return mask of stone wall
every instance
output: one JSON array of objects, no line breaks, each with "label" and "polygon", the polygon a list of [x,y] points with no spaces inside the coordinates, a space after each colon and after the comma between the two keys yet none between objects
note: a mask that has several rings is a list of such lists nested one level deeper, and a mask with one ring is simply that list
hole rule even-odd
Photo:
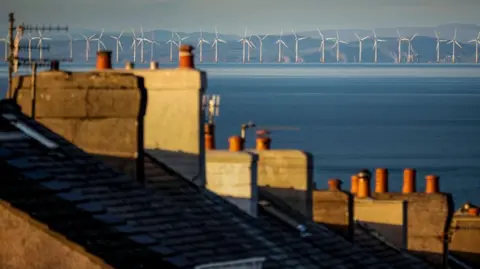
[{"label": "stone wall", "polygon": [[353,197],[350,193],[342,191],[318,190],[313,190],[312,209],[312,214],[314,222],[325,224],[331,229],[342,235],[349,240],[353,239],[354,224],[353,221]]},{"label": "stone wall", "polygon": [[474,268],[480,268],[480,216],[455,216],[452,222],[451,233],[451,237],[449,247],[449,253],[456,257],[460,259],[468,264]]}]

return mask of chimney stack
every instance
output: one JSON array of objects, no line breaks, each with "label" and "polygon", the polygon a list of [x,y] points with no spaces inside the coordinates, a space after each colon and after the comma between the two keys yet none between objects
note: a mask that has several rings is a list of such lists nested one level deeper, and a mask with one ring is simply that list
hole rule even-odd
[{"label": "chimney stack", "polygon": [[407,168],[405,169],[404,170],[403,183],[403,187],[402,192],[405,194],[416,192],[416,171],[415,169]]},{"label": "chimney stack", "polygon": [[179,50],[179,68],[191,68],[191,69],[195,68],[194,63],[193,55],[192,51],[195,49],[191,46],[185,44],[181,46]]},{"label": "chimney stack", "polygon": [[425,177],[426,181],[426,188],[425,192],[428,193],[438,193],[439,191],[439,180],[438,176],[434,175],[428,175]]},{"label": "chimney stack", "polygon": [[111,61],[111,57],[112,51],[98,51],[97,53],[97,57],[96,66],[97,70],[103,70],[110,69],[112,68]]},{"label": "chimney stack", "polygon": [[357,176],[359,180],[357,196],[359,198],[365,198],[370,197],[370,180],[371,174],[369,170],[365,169],[362,169],[357,175]]},{"label": "chimney stack", "polygon": [[384,168],[378,168],[376,169],[375,188],[375,192],[378,193],[384,193],[388,192],[388,170]]},{"label": "chimney stack", "polygon": [[229,139],[229,151],[234,152],[236,152],[243,151],[244,147],[244,140],[240,137],[242,136],[231,136]]}]

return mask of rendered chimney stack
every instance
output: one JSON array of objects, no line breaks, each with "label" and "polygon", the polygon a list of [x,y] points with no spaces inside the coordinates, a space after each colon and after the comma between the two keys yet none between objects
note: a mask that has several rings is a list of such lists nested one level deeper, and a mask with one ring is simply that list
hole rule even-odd
[{"label": "rendered chimney stack", "polygon": [[341,185],[342,183],[340,179],[330,179],[328,182],[329,190],[332,191],[340,191],[341,189]]},{"label": "rendered chimney stack", "polygon": [[361,170],[357,175],[359,180],[357,196],[359,198],[365,198],[370,197],[370,180],[371,174],[369,170],[363,169],[365,170]]},{"label": "rendered chimney stack", "polygon": [[97,57],[96,66],[97,70],[103,70],[110,69],[112,68],[111,61],[111,56],[112,52],[110,51],[98,51],[97,53]]},{"label": "rendered chimney stack", "polygon": [[134,63],[133,63],[129,61],[128,60],[125,64],[125,70],[130,70],[134,69]]},{"label": "rendered chimney stack", "polygon": [[266,130],[259,130],[257,131],[256,146],[256,150],[258,151],[265,150],[269,150],[271,146],[271,139],[269,136],[269,132]]},{"label": "rendered chimney stack", "polygon": [[215,149],[215,138],[214,131],[215,133],[214,127],[215,127],[213,123],[207,123],[204,125],[205,141],[205,147],[208,151],[209,150]]},{"label": "rendered chimney stack", "polygon": [[384,193],[388,192],[388,170],[384,168],[378,168],[376,169],[375,184],[375,192],[378,193]]},{"label": "rendered chimney stack", "polygon": [[244,140],[240,137],[242,136],[233,136],[229,138],[229,151],[234,152],[236,152],[243,151],[244,147]]},{"label": "rendered chimney stack", "polygon": [[179,68],[195,68],[194,64],[193,53],[191,52],[195,49],[192,46],[184,44],[185,45],[181,45],[179,51]]},{"label": "rendered chimney stack", "polygon": [[439,191],[439,180],[438,176],[434,175],[428,175],[425,177],[426,181],[426,187],[425,192],[428,193],[438,193]]},{"label": "rendered chimney stack", "polygon": [[351,191],[349,191],[353,194],[356,194],[358,191],[358,187],[359,179],[357,175],[352,175],[351,178]]},{"label": "rendered chimney stack", "polygon": [[158,62],[154,61],[151,61],[150,64],[150,68],[151,70],[155,70],[159,68],[159,66]]},{"label": "rendered chimney stack", "polygon": [[406,168],[405,170],[404,168],[403,179],[403,185],[402,192],[405,194],[416,192],[416,170],[410,168]]}]

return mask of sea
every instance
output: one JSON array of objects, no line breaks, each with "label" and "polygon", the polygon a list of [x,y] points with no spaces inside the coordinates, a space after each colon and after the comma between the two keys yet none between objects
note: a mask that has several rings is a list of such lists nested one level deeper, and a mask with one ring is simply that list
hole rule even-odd
[{"label": "sea", "polygon": [[[388,168],[390,191],[401,191],[403,168],[413,168],[417,170],[417,191],[425,191],[424,177],[429,173],[440,176],[440,191],[452,193],[457,207],[467,201],[480,205],[480,65],[468,64],[331,64],[248,64],[230,63],[197,65],[198,69],[206,71],[208,79],[206,93],[220,95],[219,115],[216,119],[216,147],[227,149],[228,137],[240,134],[240,125],[252,121],[259,128],[270,130],[273,149],[297,149],[309,152],[314,156],[314,178],[317,188],[326,188],[328,179],[337,178],[344,182],[343,188],[349,189],[351,175],[362,169]],[[72,70],[93,70],[94,62],[88,64],[82,63],[62,63],[61,69]],[[6,65],[0,65],[0,89],[6,89]],[[254,130],[247,132],[247,146],[254,147]],[[161,63],[161,67],[169,68],[175,66]]]}]

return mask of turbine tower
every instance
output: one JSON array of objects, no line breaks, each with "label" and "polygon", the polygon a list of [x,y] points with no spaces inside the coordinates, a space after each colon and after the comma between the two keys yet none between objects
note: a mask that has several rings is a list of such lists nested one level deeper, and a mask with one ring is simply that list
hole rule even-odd
[{"label": "turbine tower", "polygon": [[134,30],[132,27],[132,43],[131,47],[133,50],[133,63],[137,62],[136,61],[136,54],[137,42],[137,38]]},{"label": "turbine tower", "polygon": [[[7,35],[5,38],[1,38],[0,41],[4,42],[4,61],[7,62],[8,58],[8,52],[9,38]],[[31,44],[31,39],[29,39],[29,44]],[[31,52],[31,49],[29,49],[29,52]],[[29,60],[31,59],[30,57]],[[31,48],[31,45],[30,46]]]},{"label": "turbine tower", "polygon": [[37,37],[33,37],[32,40],[38,40],[37,46],[39,47],[39,59],[42,60],[43,60],[43,49],[42,44],[43,46],[43,40],[53,40],[50,38],[44,37],[41,32],[42,31],[38,31],[39,36]]},{"label": "turbine tower", "polygon": [[282,52],[282,45],[286,47],[284,48],[288,48],[288,47],[282,39],[283,35],[283,29],[281,29],[281,32],[279,38],[276,42],[277,45],[278,43],[278,61],[280,64],[281,60],[282,55],[283,57]]},{"label": "turbine tower", "polygon": [[320,49],[321,55],[320,62],[324,63],[325,61],[325,39],[323,34],[317,27],[317,32],[318,32],[321,39],[320,46],[319,51]]},{"label": "turbine tower", "polygon": [[215,25],[215,38],[212,44],[212,47],[215,47],[215,60],[214,58],[215,63],[218,63],[218,44],[221,43],[225,43],[227,42],[223,40],[218,37],[218,31]]},{"label": "turbine tower", "polygon": [[[28,32],[28,56],[29,62],[31,62],[32,54],[32,37],[30,32]],[[5,44],[5,50],[6,56],[4,57],[7,57],[7,50],[8,46],[7,45],[8,43],[6,39]]]},{"label": "turbine tower", "polygon": [[402,39],[406,41],[407,41],[408,45],[408,58],[407,62],[412,62],[412,42],[418,34],[416,32],[410,39],[406,38]]},{"label": "turbine tower", "polygon": [[469,43],[475,42],[476,53],[475,54],[475,63],[477,63],[478,65],[479,59],[479,53],[478,49],[480,42],[480,32],[479,32],[476,38],[477,39],[470,40]]},{"label": "turbine tower", "polygon": [[171,39],[166,42],[166,44],[170,44],[170,62],[174,61],[173,60],[173,45],[174,45],[178,47],[180,46],[175,42],[174,37],[174,33],[172,29],[171,35]]},{"label": "turbine tower", "polygon": [[116,40],[116,61],[118,64],[119,60],[119,50],[120,48],[123,52],[123,47],[120,39],[122,36],[124,32],[123,30],[118,37],[112,36],[109,37]]},{"label": "turbine tower", "polygon": [[248,41],[247,56],[247,62],[250,62],[251,49],[254,48],[256,48],[255,44],[253,43],[251,39],[252,37],[253,36],[249,36]]},{"label": "turbine tower", "polygon": [[402,51],[402,41],[408,40],[403,37],[401,37],[400,33],[397,27],[396,31],[397,31],[398,48],[398,63],[401,63]]},{"label": "turbine tower", "polygon": [[436,60],[438,64],[440,61],[440,43],[446,42],[448,40],[444,40],[440,39],[439,34],[436,30],[434,31],[437,39],[436,40],[436,50],[437,56]]},{"label": "turbine tower", "polygon": [[260,47],[259,50],[260,48],[259,62],[262,63],[263,63],[263,41],[267,36],[268,38],[269,34],[267,34],[262,37],[261,37],[258,35],[255,36],[258,38]]},{"label": "turbine tower", "polygon": [[[70,34],[67,33],[67,35],[69,38],[69,57],[70,55],[69,59],[72,60],[73,58],[73,40]],[[30,51],[30,46],[29,48]],[[29,60],[30,62],[30,57]],[[30,41],[29,44],[30,45]],[[30,40],[30,37],[29,38]],[[30,53],[29,54],[30,56]]]},{"label": "turbine tower", "polygon": [[338,30],[336,32],[336,37],[331,38],[327,38],[327,40],[330,40],[335,41],[334,46],[333,44],[332,48],[336,48],[336,60],[338,64],[340,60],[340,43],[344,44],[348,44],[349,43],[341,40],[340,41]]},{"label": "turbine tower", "polygon": [[295,40],[295,62],[298,63],[300,62],[299,55],[299,41],[306,39],[308,37],[301,37],[299,39],[294,31],[293,29],[292,32],[294,34]]},{"label": "turbine tower", "polygon": [[101,32],[98,38],[92,39],[92,41],[97,41],[97,52],[98,50],[99,52],[102,45],[106,50],[106,48],[105,44],[101,41],[102,36],[103,37],[104,30],[102,27]]},{"label": "turbine tower", "polygon": [[377,63],[378,61],[378,42],[386,42],[386,40],[378,39],[376,33],[375,29],[373,29],[373,37],[374,45],[373,43],[374,55],[374,63]]},{"label": "turbine tower", "polygon": [[90,45],[90,41],[92,41],[92,40],[95,36],[95,34],[94,34],[89,37],[84,36],[86,35],[81,34],[83,38],[84,38],[86,43],[85,52],[85,59],[87,63],[89,61]]},{"label": "turbine tower", "polygon": [[359,63],[363,62],[362,61],[362,55],[363,41],[369,38],[371,36],[366,36],[362,38],[357,34],[355,32],[355,35],[357,38],[359,42]]},{"label": "turbine tower", "polygon": [[203,44],[206,43],[204,44],[208,44],[210,43],[203,38],[203,33],[201,28],[200,30],[200,34],[199,41],[197,45],[200,49],[199,56],[199,60],[201,64],[203,61]]},{"label": "turbine tower", "polygon": [[453,39],[448,42],[447,44],[452,44],[452,63],[454,63],[456,62],[455,55],[455,48],[457,45],[460,49],[461,48],[463,47],[457,42],[456,38],[457,32],[457,28],[455,28],[454,35]]}]

